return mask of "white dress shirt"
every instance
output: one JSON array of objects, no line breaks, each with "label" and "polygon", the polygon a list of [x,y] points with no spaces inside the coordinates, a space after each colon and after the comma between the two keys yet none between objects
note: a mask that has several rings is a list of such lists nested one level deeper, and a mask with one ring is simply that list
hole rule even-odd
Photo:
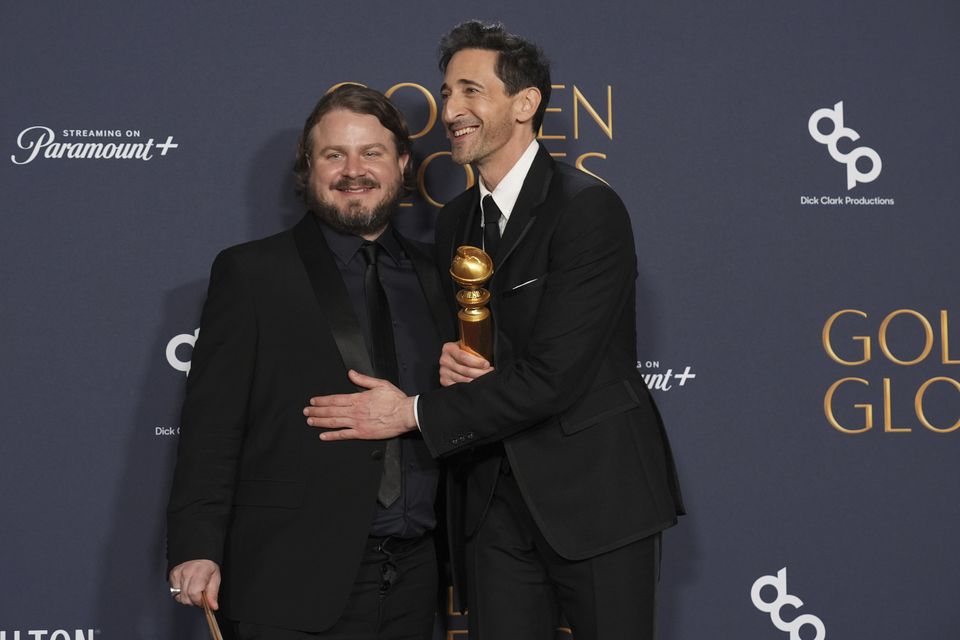
[{"label": "white dress shirt", "polygon": [[[499,183],[493,191],[488,190],[481,176],[478,180],[481,202],[486,195],[491,195],[502,214],[499,223],[500,236],[502,236],[525,180],[539,149],[539,143],[534,139],[528,146],[521,156]],[[414,398],[414,412],[417,428],[420,429],[420,423],[418,411],[419,395]],[[484,218],[480,215],[482,226]]]}]

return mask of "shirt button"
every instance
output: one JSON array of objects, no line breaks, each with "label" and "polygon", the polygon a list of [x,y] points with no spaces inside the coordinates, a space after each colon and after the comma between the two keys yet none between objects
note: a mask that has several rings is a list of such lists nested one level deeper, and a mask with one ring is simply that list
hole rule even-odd
[{"label": "shirt button", "polygon": [[384,455],[382,450],[375,450],[370,453],[370,457],[374,460],[382,460]]}]

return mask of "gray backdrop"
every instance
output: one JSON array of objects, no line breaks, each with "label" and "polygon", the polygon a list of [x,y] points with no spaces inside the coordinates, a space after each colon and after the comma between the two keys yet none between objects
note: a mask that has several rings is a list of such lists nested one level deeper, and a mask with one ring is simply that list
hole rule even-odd
[{"label": "gray backdrop", "polygon": [[[545,145],[613,184],[632,213],[639,260],[638,357],[668,424],[690,514],[664,536],[661,639],[814,637],[937,640],[960,635],[957,474],[960,409],[960,311],[956,273],[960,200],[959,5],[954,1],[736,2],[491,1],[468,10],[450,3],[55,2],[40,0],[0,7],[0,180],[3,209],[0,284],[0,420],[0,640],[203,638],[202,615],[170,602],[164,577],[163,520],[186,369],[212,258],[224,246],[282,230],[301,215],[289,170],[298,129],[315,101],[336,82],[356,81],[393,94],[417,132],[429,124],[440,81],[434,54],[439,35],[464,18],[498,19],[543,45],[554,62],[554,98],[544,126]],[[436,207],[466,186],[466,174],[440,154],[447,146],[436,124],[416,140],[418,162],[427,161],[420,195],[411,198],[399,225],[414,236],[429,239]],[[811,135],[810,117],[841,102],[832,124],[825,117]],[[133,157],[84,157],[84,143],[101,143],[101,154]],[[462,619],[452,618],[450,637],[464,637]],[[760,587],[785,567],[778,586]]]}]

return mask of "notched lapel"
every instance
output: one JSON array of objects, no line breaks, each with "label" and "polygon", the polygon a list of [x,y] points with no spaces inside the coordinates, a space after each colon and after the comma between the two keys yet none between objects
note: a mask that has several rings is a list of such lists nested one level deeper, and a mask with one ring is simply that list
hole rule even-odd
[{"label": "notched lapel", "polygon": [[545,201],[553,174],[553,161],[542,144],[524,181],[523,186],[509,218],[501,240],[499,265],[504,264],[517,245],[527,233],[532,225],[538,212],[538,207]]},{"label": "notched lapel", "polygon": [[452,261],[458,247],[464,245],[472,245],[471,236],[471,231],[476,227],[480,227],[479,210],[480,212],[479,199],[479,187],[475,184],[471,189],[471,196],[467,198],[463,209],[455,213],[456,225],[454,237],[450,247],[450,260]]},{"label": "notched lapel", "polygon": [[448,305],[445,300],[443,287],[438,269],[431,257],[422,252],[420,248],[397,232],[395,237],[404,249],[413,265],[422,289],[437,327],[438,333],[444,342],[452,340],[454,327]]}]

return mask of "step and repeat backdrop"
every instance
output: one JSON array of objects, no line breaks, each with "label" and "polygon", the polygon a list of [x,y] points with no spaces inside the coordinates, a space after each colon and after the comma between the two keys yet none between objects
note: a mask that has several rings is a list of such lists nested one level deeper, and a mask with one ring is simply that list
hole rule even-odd
[{"label": "step and repeat backdrop", "polygon": [[[668,640],[707,638],[937,640],[960,637],[960,287],[957,257],[960,253],[960,5],[950,0],[911,2],[653,2],[449,3],[56,2],[41,0],[0,8],[0,204],[0,359],[0,640],[199,640],[207,633],[200,612],[173,604],[165,583],[164,511],[178,436],[178,417],[211,261],[221,248],[288,228],[302,214],[291,172],[297,133],[316,100],[336,83],[357,82],[385,92],[402,108],[415,135],[418,188],[401,209],[399,224],[409,235],[429,240],[438,207],[473,182],[475,174],[451,162],[438,117],[437,40],[464,19],[496,20],[543,45],[553,63],[553,97],[539,138],[554,155],[612,184],[632,214],[638,259],[638,365],[665,417],[690,514],[664,536],[659,637]],[[449,614],[445,638],[466,637],[464,618]]]}]

